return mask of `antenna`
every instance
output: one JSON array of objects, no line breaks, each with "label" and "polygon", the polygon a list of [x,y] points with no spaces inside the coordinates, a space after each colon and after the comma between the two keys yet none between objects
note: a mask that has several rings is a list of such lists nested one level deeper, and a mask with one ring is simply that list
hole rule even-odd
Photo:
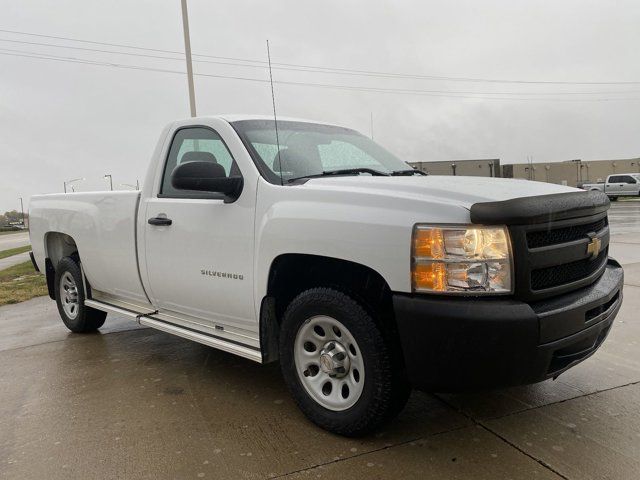
[{"label": "antenna", "polygon": [[277,149],[278,169],[279,167],[281,185],[283,185],[282,167],[281,160],[278,128],[276,111],[276,107],[274,89],[272,73],[269,40],[267,39],[266,43],[267,47],[268,63],[272,100],[275,129]]},{"label": "antenna", "polygon": [[373,135],[373,112],[371,112],[370,117],[370,126],[371,138],[373,141],[374,136]]}]

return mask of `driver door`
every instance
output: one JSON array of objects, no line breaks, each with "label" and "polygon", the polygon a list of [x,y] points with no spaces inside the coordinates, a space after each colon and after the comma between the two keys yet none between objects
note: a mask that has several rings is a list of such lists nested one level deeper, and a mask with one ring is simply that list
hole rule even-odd
[{"label": "driver door", "polygon": [[[229,326],[244,329],[254,326],[253,279],[253,227],[255,211],[255,189],[245,189],[233,203],[224,203],[222,194],[175,189],[171,184],[171,174],[178,165],[192,161],[216,162],[223,167],[227,176],[242,174],[221,136],[210,127],[186,127],[176,131],[169,149],[158,195],[147,200],[144,210],[144,236],[146,272],[152,304],[162,312],[218,329]],[[167,222],[158,222],[158,218],[166,218]]]}]

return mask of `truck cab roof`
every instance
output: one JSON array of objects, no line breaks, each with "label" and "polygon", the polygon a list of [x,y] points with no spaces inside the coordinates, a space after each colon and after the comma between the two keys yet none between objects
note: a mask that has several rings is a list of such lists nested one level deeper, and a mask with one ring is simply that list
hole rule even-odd
[{"label": "truck cab roof", "polygon": [[[219,115],[207,115],[184,119],[184,121],[192,121],[197,123],[197,119],[205,119],[218,118],[226,121],[230,123],[239,121],[254,120],[274,120],[274,115],[246,114],[221,114]],[[343,125],[317,120],[283,116],[277,116],[277,121],[300,122],[324,125],[331,125],[344,127]]]}]

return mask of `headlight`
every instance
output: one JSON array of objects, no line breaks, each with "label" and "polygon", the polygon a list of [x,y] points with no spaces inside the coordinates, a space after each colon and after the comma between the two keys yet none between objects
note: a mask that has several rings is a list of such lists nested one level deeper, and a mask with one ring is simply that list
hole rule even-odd
[{"label": "headlight", "polygon": [[484,293],[505,294],[512,292],[512,262],[509,236],[506,227],[456,226],[441,226],[415,225],[412,243],[412,291],[417,292],[431,292],[480,294]]}]

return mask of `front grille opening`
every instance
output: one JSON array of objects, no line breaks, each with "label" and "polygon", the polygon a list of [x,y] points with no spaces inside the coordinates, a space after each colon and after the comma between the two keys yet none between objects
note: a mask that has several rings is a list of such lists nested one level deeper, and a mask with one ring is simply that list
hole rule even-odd
[{"label": "front grille opening", "polygon": [[533,291],[546,289],[578,281],[590,276],[603,267],[608,257],[608,249],[605,249],[594,259],[589,258],[569,263],[554,266],[531,271],[531,288]]},{"label": "front grille opening", "polygon": [[588,233],[594,232],[598,233],[608,225],[607,217],[604,217],[597,221],[581,225],[575,225],[548,230],[529,232],[527,234],[527,244],[529,248],[536,248],[570,242],[585,238]]},{"label": "front grille opening", "polygon": [[585,314],[585,323],[590,321],[611,309],[613,305],[615,305],[618,300],[619,296],[619,291],[607,302],[592,309],[588,310]]}]

